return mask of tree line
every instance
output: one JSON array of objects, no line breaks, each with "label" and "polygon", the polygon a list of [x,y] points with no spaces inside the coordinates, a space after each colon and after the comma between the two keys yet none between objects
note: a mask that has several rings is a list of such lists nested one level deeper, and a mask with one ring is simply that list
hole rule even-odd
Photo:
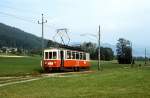
[{"label": "tree line", "polygon": [[[91,59],[97,60],[98,58],[98,48],[96,44],[91,42],[83,42],[85,43],[81,44],[81,49],[83,49],[85,51],[90,53]],[[101,60],[105,60],[110,61],[108,60],[113,60],[114,56],[114,53],[112,49],[108,47],[100,47],[100,54]]]},{"label": "tree line", "polygon": [[[80,45],[76,46],[72,46],[64,45],[57,43],[58,42],[53,43],[50,41],[48,41],[47,47],[52,47],[61,48],[65,48],[73,50],[77,50],[86,52],[90,53],[90,58],[93,60],[97,60],[98,58],[98,48],[96,44],[91,42],[85,42]],[[113,60],[114,56],[114,53],[111,48],[105,47],[100,47],[101,51],[100,50],[101,60],[105,60],[110,61],[108,60]]]}]

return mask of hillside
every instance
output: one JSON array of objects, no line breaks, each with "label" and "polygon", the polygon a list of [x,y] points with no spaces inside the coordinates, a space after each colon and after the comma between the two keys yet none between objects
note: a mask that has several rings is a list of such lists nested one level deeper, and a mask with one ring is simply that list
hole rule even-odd
[{"label": "hillside", "polygon": [[3,46],[8,47],[14,47],[28,49],[37,49],[41,47],[41,38],[29,33],[23,31],[17,28],[13,27],[0,23],[0,47],[5,47]]},{"label": "hillside", "polygon": [[[33,49],[40,49],[41,47],[41,38],[34,35],[26,32],[17,28],[6,25],[2,23],[0,23],[0,48],[3,47],[11,47],[30,50]],[[133,47],[133,55],[136,56],[144,56],[144,51],[145,47]],[[105,47],[110,47],[114,52],[116,55],[116,46],[114,45],[109,44],[105,43],[102,43],[102,46]],[[57,43],[50,40],[45,40],[45,46],[49,45],[47,46],[49,47],[54,46],[59,43]],[[76,44],[80,45],[82,43],[78,42],[75,42],[70,44],[72,46],[76,46]],[[150,56],[149,49],[147,49],[147,56]]]},{"label": "hillside", "polygon": [[[23,31],[17,28],[6,25],[2,23],[0,23],[0,48],[3,47],[11,47],[18,48],[23,49],[21,48],[30,50],[33,49],[41,49],[41,38],[29,33]],[[68,46],[63,45],[56,42],[54,42],[51,40],[46,40],[45,38],[45,47],[52,47],[59,46],[64,48],[75,49],[73,48],[78,49],[78,47],[74,47]]]}]

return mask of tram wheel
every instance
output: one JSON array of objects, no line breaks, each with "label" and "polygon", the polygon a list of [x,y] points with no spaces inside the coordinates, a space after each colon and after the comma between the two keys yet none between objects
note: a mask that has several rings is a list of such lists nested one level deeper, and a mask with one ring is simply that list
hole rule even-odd
[{"label": "tram wheel", "polygon": [[73,68],[74,72],[76,72],[80,70],[80,67],[75,67]]}]

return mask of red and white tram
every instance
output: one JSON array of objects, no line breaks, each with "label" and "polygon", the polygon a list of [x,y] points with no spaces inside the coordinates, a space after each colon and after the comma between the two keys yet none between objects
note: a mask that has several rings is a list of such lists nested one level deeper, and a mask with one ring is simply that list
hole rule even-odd
[{"label": "red and white tram", "polygon": [[43,66],[44,70],[49,71],[58,69],[56,70],[58,70],[66,68],[73,69],[76,71],[77,71],[81,68],[89,68],[90,66],[90,57],[89,53],[84,52],[80,51],[71,50],[67,49],[60,49],[55,48],[51,49],[45,49],[44,52],[44,58],[42,64],[42,68]]}]

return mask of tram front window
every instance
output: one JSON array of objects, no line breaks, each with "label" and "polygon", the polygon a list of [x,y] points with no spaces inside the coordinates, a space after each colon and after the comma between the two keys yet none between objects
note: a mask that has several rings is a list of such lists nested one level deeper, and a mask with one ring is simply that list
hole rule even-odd
[{"label": "tram front window", "polygon": [[49,59],[52,59],[52,52],[49,52]]},{"label": "tram front window", "polygon": [[57,59],[57,52],[49,52],[49,59]]},{"label": "tram front window", "polygon": [[48,59],[48,52],[45,52],[45,59]]}]

